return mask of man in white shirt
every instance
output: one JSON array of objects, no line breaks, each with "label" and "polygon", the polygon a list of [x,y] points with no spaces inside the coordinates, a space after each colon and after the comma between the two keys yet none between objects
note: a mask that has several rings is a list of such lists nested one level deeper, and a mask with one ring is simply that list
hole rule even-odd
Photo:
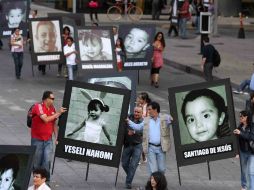
[{"label": "man in white shirt", "polygon": [[64,47],[64,54],[66,58],[66,62],[68,70],[68,74],[69,80],[73,80],[76,76],[77,69],[76,58],[76,54],[78,53],[75,49],[75,44],[73,42],[73,38],[71,37],[67,37],[67,40],[66,38],[67,43]]},{"label": "man in white shirt", "polygon": [[44,169],[35,169],[33,172],[33,183],[34,185],[29,187],[28,190],[51,190],[47,184],[45,183],[47,178],[47,171]]}]

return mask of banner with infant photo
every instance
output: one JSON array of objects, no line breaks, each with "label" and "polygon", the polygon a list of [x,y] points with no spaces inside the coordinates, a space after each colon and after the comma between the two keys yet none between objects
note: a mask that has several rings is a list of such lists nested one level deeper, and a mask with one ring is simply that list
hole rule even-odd
[{"label": "banner with infant photo", "polygon": [[129,24],[127,25],[120,25],[119,28],[119,34],[118,36],[121,40],[123,44],[124,48],[125,58],[123,66],[124,71],[125,70],[131,70],[150,69],[151,67],[152,60],[153,54],[153,43],[155,35],[155,25],[137,25]]},{"label": "banner with infant photo", "polygon": [[29,182],[32,170],[33,160],[35,152],[36,147],[32,146],[9,145],[0,145],[0,189],[3,190],[23,190],[28,189]]},{"label": "banner with infant photo", "polygon": [[16,28],[20,28],[20,34],[24,37],[28,36],[27,35],[27,19],[29,14],[30,6],[30,1],[26,0],[1,0],[0,3],[0,37],[8,37],[14,32],[12,31]]},{"label": "banner with infant photo", "polygon": [[66,83],[63,106],[69,110],[60,119],[59,124],[60,128],[59,129],[58,144],[56,148],[55,156],[58,157],[65,158],[102,165],[114,167],[118,167],[119,165],[123,140],[125,118],[127,118],[129,101],[130,99],[130,90],[110,87],[106,86],[74,81],[67,81]]},{"label": "banner with infant photo", "polygon": [[78,27],[77,32],[75,35],[76,46],[78,51],[77,58],[81,63],[81,67],[83,71],[89,71],[93,70],[105,72],[103,71],[107,70],[112,70],[110,71],[116,70],[116,60],[115,45],[113,37],[112,27],[105,26],[97,27],[91,26],[87,26],[85,27]]},{"label": "banner with infant photo", "polygon": [[178,166],[189,165],[204,162],[234,157],[238,150],[236,138],[232,131],[236,128],[231,86],[229,79],[224,79],[222,80],[218,80],[211,82],[207,82],[171,88],[168,89],[170,110],[173,118],[173,131],[175,146],[176,157]]}]

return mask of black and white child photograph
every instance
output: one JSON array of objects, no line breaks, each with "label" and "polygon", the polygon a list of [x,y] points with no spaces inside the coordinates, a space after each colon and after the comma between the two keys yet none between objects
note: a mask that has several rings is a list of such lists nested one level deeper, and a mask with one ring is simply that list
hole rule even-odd
[{"label": "black and white child photograph", "polygon": [[23,36],[24,35],[26,34],[27,24],[26,20],[27,20],[29,4],[27,0],[21,0],[9,1],[3,0],[5,1],[0,1],[1,13],[1,30],[4,32],[0,35],[7,36],[11,35],[11,31],[15,28],[19,28],[22,32]]},{"label": "black and white child photograph", "polygon": [[67,107],[68,112],[60,118],[59,125],[62,126],[59,130],[58,140],[58,144],[55,155],[58,157],[81,161],[94,163],[107,166],[118,167],[119,165],[122,146],[122,142],[124,135],[124,129],[122,127],[128,114],[128,108],[130,97],[130,90],[105,86],[96,84],[68,80],[66,83],[63,105]]},{"label": "black and white child photograph", "polygon": [[233,135],[233,131],[235,128],[235,117],[233,105],[232,92],[229,78],[227,79],[215,80],[217,81],[199,83],[195,84],[169,88],[168,90],[169,94],[169,104],[173,119],[173,131],[177,161],[179,166],[192,164],[209,161],[234,157],[237,150],[237,145],[235,136]]},{"label": "black and white child photograph", "polygon": [[81,62],[82,61],[98,61],[113,60],[112,53],[112,49],[110,35],[109,31],[105,30],[92,29],[90,30],[78,30],[79,45]]},{"label": "black and white child photograph", "polygon": [[32,167],[32,162],[33,156],[35,152],[35,148],[30,146],[31,147],[25,146],[4,145],[0,145],[0,190],[18,190],[27,189],[31,173]]},{"label": "black and white child photograph", "polygon": [[119,114],[121,110],[121,106],[123,102],[123,96],[115,95],[114,94],[91,90],[86,90],[73,87],[72,92],[68,117],[66,127],[65,137],[68,138],[83,141],[102,144],[106,145],[115,146],[118,130],[118,126],[120,118]]},{"label": "black and white child photograph", "polygon": [[[129,67],[142,68],[146,68],[150,67],[152,55],[153,47],[152,45],[155,33],[155,27],[151,25],[150,26],[146,25],[120,25],[119,30],[119,36],[122,40],[123,38],[123,43],[125,51],[126,56],[126,60],[123,66],[125,68]],[[136,62],[136,64],[134,63],[132,62]]]}]

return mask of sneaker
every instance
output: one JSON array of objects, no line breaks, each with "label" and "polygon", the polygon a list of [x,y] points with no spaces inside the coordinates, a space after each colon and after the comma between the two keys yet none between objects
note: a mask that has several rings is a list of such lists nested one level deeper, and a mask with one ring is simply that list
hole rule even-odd
[{"label": "sneaker", "polygon": [[238,94],[239,94],[243,91],[234,90],[233,89],[233,93]]},{"label": "sneaker", "polygon": [[249,93],[247,92],[243,92],[244,95],[249,95]]}]

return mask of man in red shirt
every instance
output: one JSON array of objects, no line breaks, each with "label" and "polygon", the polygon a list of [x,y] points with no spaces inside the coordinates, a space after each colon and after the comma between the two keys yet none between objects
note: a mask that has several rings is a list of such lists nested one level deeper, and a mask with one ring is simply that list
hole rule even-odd
[{"label": "man in red shirt", "polygon": [[53,152],[52,134],[54,134],[56,140],[58,132],[57,128],[56,121],[59,116],[63,113],[66,112],[66,108],[61,107],[57,112],[53,106],[54,98],[53,92],[49,91],[45,91],[43,94],[42,101],[41,103],[37,103],[34,107],[32,111],[33,119],[32,117],[31,138],[31,145],[37,146],[36,147],[36,149],[34,161],[34,168],[43,168],[47,170],[48,174],[48,181],[50,181],[50,169],[51,159]]}]

